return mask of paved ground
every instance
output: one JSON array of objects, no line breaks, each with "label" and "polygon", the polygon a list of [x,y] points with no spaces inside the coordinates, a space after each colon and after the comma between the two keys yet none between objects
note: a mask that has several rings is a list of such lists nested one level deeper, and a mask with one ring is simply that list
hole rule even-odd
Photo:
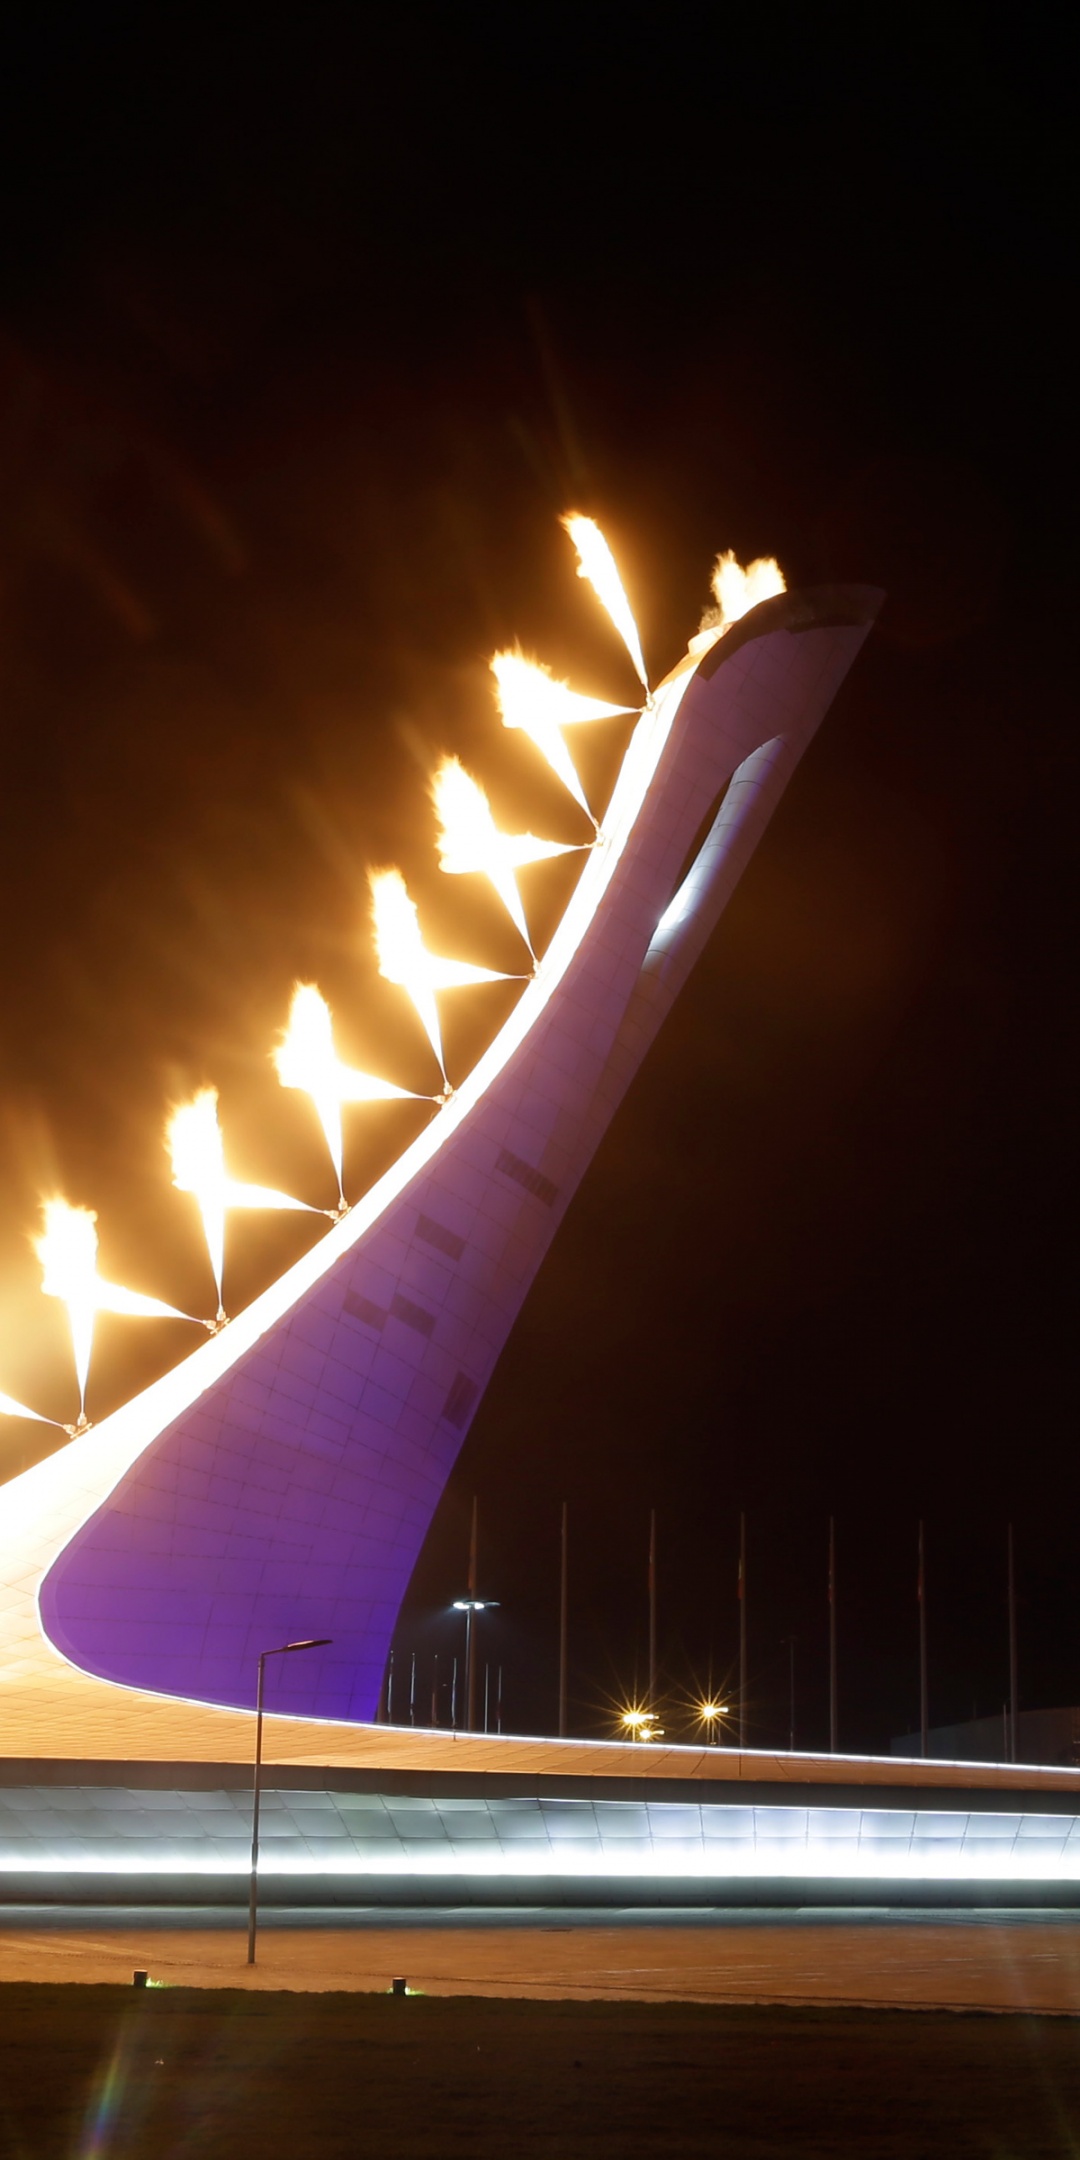
[{"label": "paved ground", "polygon": [[1048,1913],[796,1913],[490,1912],[365,1913],[329,1918],[308,1912],[267,1914],[261,1924],[257,1967],[246,1966],[246,1933],[235,1916],[190,1910],[145,1912],[0,1908],[0,1981],[127,1981],[136,1966],[177,1987],[356,1991],[386,1989],[396,1974],[427,1994],[724,2003],[850,2004],[1080,2013],[1080,1916]]}]

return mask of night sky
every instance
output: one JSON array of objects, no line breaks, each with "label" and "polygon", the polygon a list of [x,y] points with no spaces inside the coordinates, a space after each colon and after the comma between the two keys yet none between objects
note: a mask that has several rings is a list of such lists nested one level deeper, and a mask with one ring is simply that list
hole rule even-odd
[{"label": "night sky", "polygon": [[[199,1312],[211,1295],[192,1205],[171,1193],[161,1135],[166,1104],[213,1080],[237,1174],[329,1199],[316,1132],[266,1062],[297,975],[320,982],[348,1057],[424,1087],[423,1037],[375,971],[366,928],[366,866],[401,863],[435,943],[502,966],[508,945],[492,909],[438,876],[425,778],[440,750],[459,751],[507,812],[559,836],[567,804],[496,724],[485,662],[514,637],[596,695],[630,697],[632,679],[556,524],[570,506],[598,516],[619,557],[657,678],[697,627],[716,550],[778,554],[790,584],[869,580],[889,593],[882,617],[571,1208],[465,1445],[398,1628],[398,1665],[452,1655],[473,1493],[510,1727],[553,1729],[560,1502],[571,1506],[572,1728],[599,1731],[645,1672],[648,1509],[659,1517],[659,1628],[668,1732],[696,1681],[731,1677],[738,1510],[749,1515],[750,1738],[786,1740],[788,1637],[796,1636],[798,1741],[826,1737],[826,1517],[837,1517],[841,1744],[877,1747],[917,1723],[915,1526],[927,1519],[932,1721],[1000,1711],[1006,1688],[1005,1529],[1017,1526],[1021,1705],[1080,1701],[1075,1575],[1076,1445],[1069,1380],[1073,1048],[1065,870],[1072,843],[1074,506],[1064,70],[1036,29],[974,17],[786,14],[746,31],[688,9],[438,11],[405,6],[198,12],[16,10],[4,60],[0,314],[0,873],[0,1387],[62,1419],[76,1408],[61,1310],[41,1297],[29,1240],[46,1190],[99,1209],[103,1271]],[[101,1416],[192,1344],[181,1325],[102,1323],[89,1407]],[[310,1230],[287,1217],[235,1223],[233,1306],[301,1251]],[[410,1136],[394,1110],[349,1121],[353,1196]],[[494,1024],[480,991],[446,1009],[451,1054],[467,1062]],[[48,1429],[0,1421],[0,1468],[24,1468]],[[599,785],[615,771],[613,737],[588,744]]]}]

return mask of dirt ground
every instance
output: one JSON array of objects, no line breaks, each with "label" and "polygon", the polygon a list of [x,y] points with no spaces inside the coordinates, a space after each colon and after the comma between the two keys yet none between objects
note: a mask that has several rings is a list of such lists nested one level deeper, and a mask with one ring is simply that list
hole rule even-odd
[{"label": "dirt ground", "polygon": [[466,1912],[324,1915],[269,1912],[261,1923],[256,1968],[247,1968],[245,1928],[236,1912],[123,1913],[0,1909],[0,1981],[128,1982],[136,1966],[174,1987],[383,1991],[397,1974],[425,1994],[558,1998],[940,2007],[1080,2013],[1080,1915],[1007,1913],[651,1913]]},{"label": "dirt ground", "polygon": [[682,2003],[570,2002],[169,1989],[23,1983],[0,1986],[0,2151],[13,2160],[195,2160],[325,2160],[344,2154],[391,2160],[547,2160],[639,2160],[711,2155],[717,2160],[913,2159],[1066,2160],[1080,2140],[1080,2026],[1072,2018],[720,2006]]}]

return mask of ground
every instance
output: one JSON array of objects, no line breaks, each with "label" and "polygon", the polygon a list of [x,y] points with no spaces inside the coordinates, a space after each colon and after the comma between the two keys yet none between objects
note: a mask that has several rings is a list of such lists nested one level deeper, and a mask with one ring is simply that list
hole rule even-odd
[{"label": "ground", "polygon": [[794,2160],[799,2156],[1038,2156],[1075,2154],[1080,2130],[1080,2036],[1073,2020],[1060,2017],[511,2000],[177,1989],[142,1993],[127,1987],[12,1984],[0,1988],[0,2117],[4,2152],[23,2160],[191,2155],[207,2160],[250,2154],[266,2160],[337,2155],[501,2157],[586,2156],[588,2160],[691,2155]]},{"label": "ground", "polygon": [[365,1910],[353,1913],[263,1912],[255,1971],[246,1964],[246,1911],[136,1911],[0,1908],[0,1981],[127,1981],[136,1966],[175,1987],[383,1991],[397,1974],[425,1993],[546,1998],[661,2000],[1080,2013],[1080,1917],[1066,1912],[739,1911]]},{"label": "ground", "polygon": [[[319,2160],[331,2155],[484,2160],[636,2160],[639,2155],[798,2160],[804,2155],[1029,2160],[1080,2152],[1080,1927],[1068,1914],[405,1913],[264,1914],[253,1972],[237,1913],[146,1913],[7,1908],[0,1916],[0,2160],[233,2160]],[[402,1999],[385,1992],[399,1973],[420,1991]],[[132,1988],[137,1965],[161,1985]]]}]

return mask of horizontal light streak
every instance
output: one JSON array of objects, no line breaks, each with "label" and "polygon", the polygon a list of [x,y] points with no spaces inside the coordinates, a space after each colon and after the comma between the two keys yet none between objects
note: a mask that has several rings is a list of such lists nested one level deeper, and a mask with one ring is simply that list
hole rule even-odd
[{"label": "horizontal light streak", "polygon": [[[561,1878],[633,1881],[639,1877],[694,1881],[813,1879],[841,1881],[1014,1882],[1080,1882],[1080,1854],[1006,1853],[1000,1856],[943,1854],[937,1865],[928,1854],[887,1854],[880,1849],[840,1854],[837,1840],[806,1847],[793,1840],[714,1857],[694,1847],[679,1853],[668,1840],[632,1857],[609,1853],[583,1855],[560,1847],[491,1855],[455,1848],[429,1855],[394,1855],[383,1860],[352,1855],[335,1858],[309,1855],[298,1838],[294,1854],[260,1851],[260,1877],[396,1878]],[[54,1851],[46,1857],[10,1854],[0,1847],[0,1874],[205,1876],[245,1880],[250,1871],[250,1857],[163,1855],[158,1848],[128,1850],[123,1854]]]}]

